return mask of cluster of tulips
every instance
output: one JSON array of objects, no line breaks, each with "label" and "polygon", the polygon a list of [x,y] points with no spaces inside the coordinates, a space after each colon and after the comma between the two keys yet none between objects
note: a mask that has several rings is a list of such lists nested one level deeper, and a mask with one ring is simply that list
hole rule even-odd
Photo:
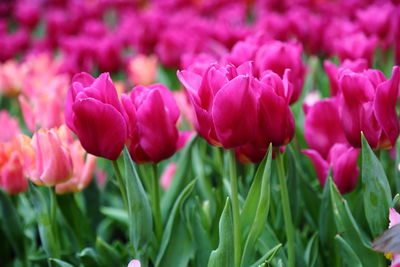
[{"label": "cluster of tulips", "polygon": [[169,266],[372,266],[400,266],[400,196],[400,154],[399,134],[400,62],[400,4],[395,1],[346,0],[336,1],[286,1],[264,0],[245,1],[117,0],[82,1],[78,0],[20,0],[0,2],[0,180],[0,236],[5,242],[0,243],[0,257],[5,266]]}]

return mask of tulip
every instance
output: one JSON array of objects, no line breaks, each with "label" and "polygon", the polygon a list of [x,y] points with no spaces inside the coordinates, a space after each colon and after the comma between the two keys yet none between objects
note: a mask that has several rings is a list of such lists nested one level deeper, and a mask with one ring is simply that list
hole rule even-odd
[{"label": "tulip", "polygon": [[267,148],[258,146],[256,145],[247,144],[235,148],[235,154],[237,159],[242,163],[249,163],[253,162],[256,163],[262,161],[262,160],[265,156],[268,150]]},{"label": "tulip", "polygon": [[352,60],[360,59],[360,58],[364,59],[368,62],[368,66],[372,65],[373,58],[373,54],[375,50],[377,43],[377,39],[374,37],[368,37],[362,32],[352,34],[348,35],[334,41],[334,49],[338,56],[341,62],[347,59]]},{"label": "tulip", "polygon": [[331,147],[327,159],[324,159],[318,151],[311,149],[302,150],[302,152],[310,158],[314,165],[318,178],[322,187],[325,183],[328,176],[329,168],[330,166],[332,170],[333,181],[336,185],[342,194],[352,191],[356,185],[359,172],[357,165],[357,159],[359,152],[359,150],[348,146],[347,144],[337,143]]},{"label": "tulip", "polygon": [[[400,215],[394,208],[390,208],[389,211],[389,228],[390,228],[400,223]],[[391,259],[391,263],[390,267],[400,267],[400,255],[398,254],[387,253],[384,255]]]},{"label": "tulip", "polygon": [[63,145],[68,146],[73,165],[73,170],[71,178],[67,182],[56,184],[56,193],[61,194],[71,192],[79,192],[86,188],[92,180],[96,165],[96,158],[92,155],[87,155],[85,160],[85,151],[78,140],[74,140],[68,128],[64,125],[59,128],[58,132]]},{"label": "tulip", "polygon": [[339,80],[340,89],[343,95],[341,103],[341,120],[346,137],[350,144],[355,147],[361,147],[361,132],[362,130],[370,146],[374,149],[389,149],[395,145],[399,132],[399,122],[396,111],[396,102],[399,91],[400,75],[400,68],[397,66],[393,68],[392,77],[387,81],[383,73],[377,70],[368,70],[361,73],[356,73],[349,70],[344,71]]},{"label": "tulip", "polygon": [[182,71],[178,72],[178,77],[186,89],[188,93],[196,115],[195,127],[198,133],[210,143],[214,145],[221,145],[225,148],[231,148],[243,145],[253,140],[253,132],[252,128],[256,125],[256,93],[252,88],[253,80],[251,66],[248,62],[236,68],[231,65],[224,67],[217,64],[212,64],[202,77],[194,72],[186,71]]},{"label": "tulip", "polygon": [[131,260],[128,265],[127,267],[141,267],[141,264],[139,260]]},{"label": "tulip", "polygon": [[303,110],[305,114],[307,114],[311,107],[315,104],[321,99],[321,95],[319,91],[312,91],[308,93],[304,99],[303,104]]},{"label": "tulip", "polygon": [[73,165],[68,148],[63,144],[59,135],[55,129],[47,130],[41,129],[33,135],[32,142],[32,146],[35,153],[35,164],[32,164],[29,171],[31,180],[35,183],[39,185],[53,186],[57,184],[65,182],[72,177]]},{"label": "tulip", "polygon": [[7,111],[6,110],[2,110],[1,112],[0,110],[0,124],[2,128],[0,132],[0,142],[3,141],[11,141],[13,138],[15,136],[21,132],[17,118],[11,117]]},{"label": "tulip", "polygon": [[345,69],[349,69],[355,72],[361,72],[367,69],[367,61],[364,59],[358,59],[354,61],[346,60],[344,60],[343,64],[339,67],[335,65],[331,62],[327,60],[325,61],[324,62],[324,68],[329,80],[331,96],[336,96],[339,92],[339,87],[338,80],[340,76],[340,73]]},{"label": "tulip", "polygon": [[147,162],[158,162],[173,155],[177,149],[177,145],[179,138],[176,123],[179,117],[179,111],[172,94],[166,87],[160,84],[156,84],[148,87],[138,86],[134,88],[129,96],[125,94],[122,95],[122,102],[129,119],[128,128],[129,132],[128,139],[128,147],[131,155],[134,160],[140,163]]},{"label": "tulip", "polygon": [[327,157],[332,146],[336,143],[346,143],[346,138],[341,123],[338,106],[338,101],[335,97],[331,99],[327,99],[321,100],[311,106],[306,114],[304,132],[305,139],[310,148],[317,151],[325,158]]},{"label": "tulip", "polygon": [[306,68],[301,58],[302,49],[299,44],[291,43],[285,43],[277,41],[270,42],[260,47],[257,52],[255,59],[255,70],[261,78],[264,71],[271,70],[276,73],[282,78],[287,68],[292,70],[288,78],[293,84],[293,92],[289,102],[291,104],[297,101],[301,93],[306,72]]},{"label": "tulip", "polygon": [[24,160],[22,152],[18,144],[17,138],[15,138],[9,142],[0,142],[0,188],[4,189],[8,194],[14,194],[26,191],[28,187],[28,184],[26,176],[24,172]]},{"label": "tulip", "polygon": [[149,56],[141,55],[137,55],[128,62],[127,71],[129,80],[132,84],[136,84],[149,85],[155,82],[157,73],[157,58],[153,55]]},{"label": "tulip", "polygon": [[119,101],[117,93],[108,73],[103,73],[96,79],[86,73],[80,73],[74,76],[72,85],[68,91],[65,107],[65,119],[68,126],[78,137],[84,149],[91,154],[112,160],[116,160],[120,154],[127,138],[128,131],[126,114]]}]

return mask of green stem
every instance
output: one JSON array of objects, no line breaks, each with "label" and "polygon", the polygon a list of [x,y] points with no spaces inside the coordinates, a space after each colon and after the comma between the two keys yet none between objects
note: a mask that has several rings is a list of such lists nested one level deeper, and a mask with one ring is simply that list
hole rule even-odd
[{"label": "green stem", "polygon": [[280,152],[278,147],[275,151],[276,155],[278,174],[280,184],[281,198],[282,202],[284,219],[285,223],[285,229],[287,238],[288,246],[288,267],[295,267],[295,250],[294,233],[291,213],[287,186],[283,160],[283,156]]},{"label": "green stem", "polygon": [[60,258],[60,246],[58,233],[57,224],[57,207],[56,196],[55,187],[49,187],[50,195],[50,217],[52,236],[52,243],[54,255],[51,255],[55,258]]},{"label": "green stem", "polygon": [[126,208],[129,209],[129,205],[128,202],[126,189],[125,184],[120,171],[119,168],[118,164],[116,160],[115,159],[112,163],[116,179],[117,179],[118,185],[121,192],[122,197]]},{"label": "green stem", "polygon": [[160,240],[162,239],[162,224],[161,219],[160,198],[160,187],[157,174],[157,164],[153,163],[151,167],[151,191],[150,189],[151,199],[152,208],[155,224],[155,228],[157,239]]},{"label": "green stem", "polygon": [[235,266],[238,267],[240,266],[242,252],[241,243],[240,221],[239,214],[239,210],[238,187],[238,181],[236,170],[236,162],[234,150],[233,149],[229,151],[229,165],[231,180],[231,192],[232,204],[233,216],[234,238],[234,258]]}]

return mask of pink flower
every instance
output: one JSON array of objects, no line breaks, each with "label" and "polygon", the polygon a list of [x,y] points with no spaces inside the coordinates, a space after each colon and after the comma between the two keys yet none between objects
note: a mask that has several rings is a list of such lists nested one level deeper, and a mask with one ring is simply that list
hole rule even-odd
[{"label": "pink flower", "polygon": [[332,146],[336,143],[346,143],[346,137],[345,137],[340,118],[338,106],[338,98],[331,98],[318,101],[314,105],[310,107],[306,113],[304,132],[305,139],[310,148],[317,151],[325,158],[327,157]]},{"label": "pink flower", "polygon": [[[390,223],[389,224],[389,228],[390,228],[400,223],[400,215],[394,208],[390,208],[389,211],[389,219]],[[394,255],[388,254],[392,256],[392,261],[390,267],[399,267],[400,265],[400,255],[398,254],[392,254]]]},{"label": "pink flower", "polygon": [[2,110],[1,112],[0,110],[0,124],[2,128],[0,132],[0,142],[3,141],[8,141],[12,140],[12,138],[21,132],[17,118],[11,117],[7,111],[6,110]]},{"label": "pink flower", "polygon": [[123,94],[122,99],[123,106],[129,118],[128,128],[129,132],[128,139],[129,139],[128,146],[131,155],[134,160],[140,163],[151,161],[158,162],[171,156],[176,152],[179,138],[176,123],[179,117],[179,110],[171,92],[164,86],[160,84],[155,84],[148,87],[140,86],[133,88],[130,96]]},{"label": "pink flower", "polygon": [[128,130],[126,114],[118,98],[117,92],[110,78],[108,73],[103,73],[96,79],[86,73],[80,73],[74,76],[72,85],[69,90],[65,104],[65,119],[68,126],[78,137],[84,149],[91,154],[113,160],[117,159],[121,152],[127,139]]},{"label": "pink flower", "polygon": [[65,182],[70,179],[73,171],[73,164],[68,147],[63,144],[58,132],[54,129],[49,130],[41,129],[34,133],[31,143],[35,154],[35,162],[29,168],[30,179],[35,183],[39,185],[53,186],[54,185]]},{"label": "pink flower", "polygon": [[56,184],[56,193],[61,194],[69,192],[77,192],[81,191],[89,185],[92,180],[94,172],[96,165],[96,158],[92,155],[86,155],[85,151],[78,140],[74,140],[71,133],[68,128],[64,125],[59,128],[59,135],[63,144],[69,148],[69,152],[71,156],[73,166],[73,170],[71,178],[67,182]]},{"label": "pink flower", "polygon": [[305,64],[301,60],[302,49],[301,45],[294,43],[285,43],[276,41],[265,44],[258,49],[255,59],[255,69],[259,76],[262,77],[264,71],[270,70],[278,74],[282,79],[286,69],[291,69],[290,75],[288,78],[293,85],[293,92],[289,102],[291,104],[297,101],[302,91],[306,70]]},{"label": "pink flower", "polygon": [[141,267],[141,264],[139,260],[131,260],[128,265],[127,267]]},{"label": "pink flower", "polygon": [[361,147],[361,141],[360,134],[362,130],[368,142],[373,149],[389,149],[394,146],[399,133],[399,122],[396,111],[396,102],[399,91],[400,75],[400,67],[394,66],[391,79],[386,80],[385,76],[378,70],[367,70],[362,73],[355,73],[348,69],[343,72],[339,80],[339,85],[343,95],[340,108],[341,112],[341,120],[345,134],[349,143],[355,147]]},{"label": "pink flower", "polygon": [[167,165],[162,174],[160,179],[160,183],[162,187],[165,191],[168,190],[169,186],[172,181],[173,178],[176,171],[177,165],[175,162],[172,162]]},{"label": "pink flower", "polygon": [[127,68],[128,78],[132,84],[136,84],[149,85],[155,82],[157,73],[157,59],[154,55],[148,56],[140,54],[129,60]]},{"label": "pink flower", "polygon": [[357,183],[358,176],[359,172],[357,165],[357,159],[359,152],[359,150],[342,143],[336,143],[330,148],[328,156],[325,160],[318,151],[311,149],[302,150],[303,153],[309,157],[312,161],[314,165],[318,178],[320,182],[321,186],[324,186],[328,175],[329,167],[332,167],[332,171],[333,181],[336,185],[342,194],[349,192],[353,190]]}]

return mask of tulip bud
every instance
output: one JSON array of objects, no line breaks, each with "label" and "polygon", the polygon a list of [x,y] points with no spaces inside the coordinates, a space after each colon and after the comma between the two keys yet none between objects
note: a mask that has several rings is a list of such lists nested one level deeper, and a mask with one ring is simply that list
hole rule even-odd
[{"label": "tulip bud", "polygon": [[330,166],[332,167],[332,171],[333,181],[336,185],[342,194],[349,192],[353,190],[357,183],[358,176],[359,172],[357,165],[357,158],[360,150],[350,147],[345,144],[338,143],[333,145],[329,152],[328,158],[324,159],[316,150],[308,149],[301,151],[311,159],[314,165],[320,183],[323,187],[327,178]]},{"label": "tulip bud", "polygon": [[47,130],[41,129],[34,134],[31,142],[34,150],[36,159],[34,164],[29,171],[31,180],[36,184],[50,186],[65,182],[71,177],[73,169],[72,161],[67,147],[62,142],[58,134],[55,129]]},{"label": "tulip bud", "polygon": [[130,95],[122,94],[122,100],[123,106],[128,116],[129,120],[128,128],[129,132],[128,139],[128,147],[131,155],[134,160],[140,163],[149,161],[158,162],[173,155],[177,149],[177,145],[179,136],[176,124],[179,117],[179,111],[172,94],[166,87],[160,84],[156,84],[148,87],[138,86],[133,89]]},{"label": "tulip bud", "polygon": [[65,105],[65,118],[68,126],[78,137],[84,149],[89,153],[112,160],[117,159],[123,149],[127,136],[127,118],[120,102],[115,88],[110,78],[108,73],[103,73],[96,79],[85,73],[80,73],[74,76],[72,85],[69,89]]}]

